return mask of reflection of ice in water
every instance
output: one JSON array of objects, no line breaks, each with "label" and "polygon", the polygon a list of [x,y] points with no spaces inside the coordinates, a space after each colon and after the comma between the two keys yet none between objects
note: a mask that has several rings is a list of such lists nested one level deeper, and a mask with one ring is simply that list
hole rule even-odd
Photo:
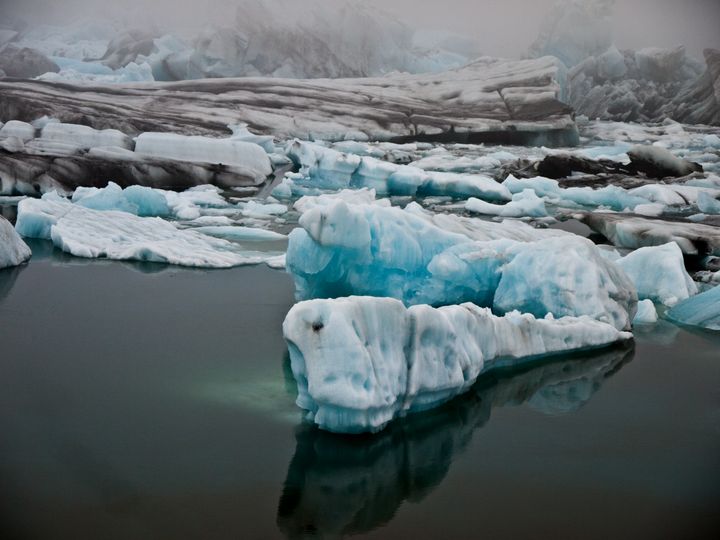
[{"label": "reflection of ice in water", "polygon": [[413,415],[390,424],[388,428],[374,436],[345,436],[328,433],[306,424],[299,426],[296,433],[297,444],[278,506],[277,524],[288,538],[316,535],[320,537],[368,532],[390,521],[403,501],[418,502],[428,495],[443,481],[453,461],[471,442],[475,431],[489,420],[493,408],[527,403],[535,409],[554,414],[575,411],[584,405],[609,377],[633,357],[632,344],[582,358],[577,356],[538,365],[520,372],[490,373],[481,378],[472,391],[436,410]]}]

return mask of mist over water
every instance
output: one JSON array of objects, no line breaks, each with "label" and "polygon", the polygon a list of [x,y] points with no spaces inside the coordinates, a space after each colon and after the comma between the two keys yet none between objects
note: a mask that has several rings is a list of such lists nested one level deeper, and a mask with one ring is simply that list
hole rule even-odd
[{"label": "mist over water", "polygon": [[[557,0],[444,0],[440,2],[418,2],[414,0],[357,0],[398,18],[413,29],[443,31],[477,40],[479,51],[492,56],[521,57],[536,36],[543,17]],[[0,23],[20,17],[32,24],[67,23],[79,18],[98,17],[118,19],[128,27],[155,24],[165,32],[179,32],[216,24],[227,25],[234,17],[238,0],[117,0],[110,2],[86,0],[6,0],[0,6]],[[690,55],[699,57],[705,47],[720,48],[720,0],[615,0],[613,14],[614,41],[618,47],[637,49],[649,46],[670,47],[685,44]],[[263,0],[269,4],[280,4],[288,0]],[[306,0],[295,0],[295,5]]]}]

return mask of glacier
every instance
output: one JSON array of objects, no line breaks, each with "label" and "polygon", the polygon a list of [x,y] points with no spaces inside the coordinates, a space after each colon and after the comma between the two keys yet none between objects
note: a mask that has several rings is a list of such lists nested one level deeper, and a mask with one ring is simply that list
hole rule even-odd
[{"label": "glacier", "polygon": [[515,365],[521,360],[576,350],[592,349],[632,338],[630,334],[588,317],[536,318],[531,315],[512,312],[498,318],[488,309],[469,304],[433,308],[424,304],[407,308],[398,299],[370,297],[349,297],[330,300],[310,300],[294,305],[283,322],[283,332],[289,347],[292,371],[298,386],[297,404],[308,413],[308,417],[323,429],[343,433],[375,432],[398,416],[435,407],[468,390],[480,374],[496,367]]},{"label": "glacier", "polygon": [[0,215],[0,269],[17,266],[29,260],[32,254],[30,249],[13,227],[4,217]]}]

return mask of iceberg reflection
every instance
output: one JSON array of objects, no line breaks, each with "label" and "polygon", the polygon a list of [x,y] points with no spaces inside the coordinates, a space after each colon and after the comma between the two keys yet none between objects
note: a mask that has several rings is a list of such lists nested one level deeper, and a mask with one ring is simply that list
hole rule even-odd
[{"label": "iceberg reflection", "polygon": [[549,414],[560,414],[575,411],[586,403],[605,381],[632,359],[634,352],[632,343],[590,355],[565,356],[551,363],[544,362],[521,370],[494,371],[480,378],[472,391],[437,409],[413,415],[395,422],[377,435],[345,436],[322,431],[309,424],[298,426],[296,433],[296,451],[291,461],[278,507],[277,525],[288,538],[356,534],[370,531],[390,521],[404,501],[420,501],[437,487],[447,475],[454,458],[468,447],[476,430],[484,426],[489,419],[493,408],[527,403],[533,408]]}]

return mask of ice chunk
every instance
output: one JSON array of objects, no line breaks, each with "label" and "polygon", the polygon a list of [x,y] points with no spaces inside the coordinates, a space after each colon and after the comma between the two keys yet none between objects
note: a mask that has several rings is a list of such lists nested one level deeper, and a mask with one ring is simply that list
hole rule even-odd
[{"label": "ice chunk", "polygon": [[593,318],[613,325],[619,329],[629,329],[636,309],[637,295],[634,285],[622,269],[602,255],[593,243],[586,239],[578,237],[554,238],[512,246],[506,255],[508,262],[500,270],[501,276],[494,298],[493,309],[500,313],[518,310],[541,317],[551,312],[555,317],[588,315]]},{"label": "ice chunk", "polygon": [[720,255],[720,228],[704,224],[678,221],[668,221],[597,212],[578,216],[581,221],[610,240],[615,246],[634,249],[642,247],[662,245],[674,241],[686,255]]},{"label": "ice chunk", "polygon": [[92,210],[66,200],[51,192],[40,199],[23,199],[18,206],[17,230],[22,236],[50,239],[59,249],[80,257],[159,262],[195,267],[224,268],[245,264],[256,264],[279,254],[241,251],[237,245],[222,239],[212,238],[197,232],[178,229],[170,223],[159,218],[143,218],[125,212]]},{"label": "ice chunk", "polygon": [[712,330],[720,330],[720,286],[716,286],[711,289],[679,303],[667,312],[667,317],[671,320],[682,324],[701,327]]},{"label": "ice chunk", "polygon": [[172,214],[165,195],[164,191],[142,186],[131,186],[124,189],[111,181],[107,187],[98,189],[80,187],[75,190],[72,198],[72,202],[91,209],[100,210],[118,210],[144,217],[166,217]]},{"label": "ice chunk", "polygon": [[0,269],[13,266],[17,266],[30,259],[31,255],[31,251],[13,227],[4,217],[0,216]]},{"label": "ice chunk", "polygon": [[630,338],[630,334],[616,330],[613,326],[584,317],[555,319],[537,319],[531,315],[514,312],[499,318],[488,309],[469,304],[442,307],[436,310],[424,304],[407,308],[400,302],[391,298],[351,297],[302,302],[292,307],[283,324],[284,335],[289,345],[292,370],[298,385],[297,404],[308,412],[311,419],[323,429],[347,433],[378,431],[394,418],[410,412],[432,408],[467,390],[484,371],[517,363],[523,358],[598,347]]},{"label": "ice chunk", "polygon": [[31,124],[15,120],[10,120],[4,124],[0,130],[0,138],[11,137],[15,137],[24,142],[26,142],[34,138],[36,130]]},{"label": "ice chunk", "polygon": [[121,132],[113,129],[97,130],[84,125],[70,124],[55,122],[49,122],[42,130],[42,138],[48,140],[71,144],[84,149],[102,146],[108,146],[124,148],[130,150],[133,148],[132,140],[128,136]]},{"label": "ice chunk", "polygon": [[533,190],[527,189],[513,195],[512,201],[504,205],[497,205],[474,198],[468,199],[465,204],[465,208],[469,211],[482,214],[491,215],[495,215],[503,217],[542,217],[548,215],[543,200],[537,196]]},{"label": "ice chunk", "polygon": [[139,135],[136,139],[135,152],[141,155],[184,161],[218,164],[229,166],[237,169],[243,174],[253,179],[258,183],[263,181],[273,172],[269,157],[262,147],[254,143],[230,139],[217,139],[200,136],[187,136],[169,133],[159,133],[147,132]]},{"label": "ice chunk", "polygon": [[633,320],[633,325],[642,324],[655,324],[658,320],[657,312],[652,300],[648,299],[638,301],[638,308],[635,316]]},{"label": "ice chunk", "polygon": [[315,196],[303,196],[293,204],[293,208],[302,213],[318,206],[327,206],[337,200],[341,200],[349,204],[378,204],[386,206],[390,206],[390,201],[387,199],[376,200],[376,192],[374,189],[362,188],[358,190],[345,189],[340,192]]},{"label": "ice chunk", "polygon": [[557,180],[542,177],[526,178],[519,179],[509,175],[502,184],[513,194],[517,194],[529,189],[534,191],[537,195],[558,206],[605,207],[618,211],[650,203],[648,199],[637,196],[620,187],[611,185],[596,190],[589,187],[576,187],[562,188]]},{"label": "ice chunk", "polygon": [[407,195],[430,196],[444,195],[459,198],[465,198],[472,196],[492,201],[507,201],[511,199],[511,195],[506,188],[491,178],[482,175],[424,171],[416,167],[391,163],[371,157],[347,154],[313,143],[294,141],[286,150],[290,158],[300,166],[301,177],[293,180],[309,186],[323,189],[371,188],[381,195]]},{"label": "ice chunk", "polygon": [[284,214],[288,210],[287,206],[283,204],[273,203],[264,204],[256,201],[248,201],[244,206],[242,210],[243,216],[248,217],[264,219]]},{"label": "ice chunk", "polygon": [[645,173],[649,176],[656,178],[673,177],[679,177],[688,175],[694,172],[702,172],[702,167],[676,156],[668,150],[659,146],[637,145],[628,152],[632,165],[640,171]]},{"label": "ice chunk", "polygon": [[698,209],[703,213],[716,215],[720,214],[720,200],[712,196],[706,192],[701,192],[698,196],[697,203]]},{"label": "ice chunk", "polygon": [[656,303],[672,306],[680,301],[697,294],[697,287],[692,279],[685,269],[683,254],[676,242],[670,242],[665,245],[640,248],[617,261],[636,286],[639,298],[644,299],[649,299]]},{"label": "ice chunk", "polygon": [[[468,301],[506,311],[521,308],[541,316],[550,312],[557,316],[587,314],[623,328],[629,327],[637,299],[632,283],[618,267],[603,258],[590,241],[568,233],[526,243],[506,239],[516,235],[516,229],[488,222],[476,230],[471,223],[481,220],[437,219],[447,227],[442,228],[414,205],[405,210],[375,205],[349,205],[342,201],[316,207],[303,214],[299,221],[301,227],[290,234],[287,258],[288,268],[293,275],[299,299],[345,296],[353,294],[399,298],[408,305],[425,303],[433,305],[453,304]],[[472,241],[483,236],[498,238],[490,241]],[[505,284],[495,293],[503,279]]]}]

